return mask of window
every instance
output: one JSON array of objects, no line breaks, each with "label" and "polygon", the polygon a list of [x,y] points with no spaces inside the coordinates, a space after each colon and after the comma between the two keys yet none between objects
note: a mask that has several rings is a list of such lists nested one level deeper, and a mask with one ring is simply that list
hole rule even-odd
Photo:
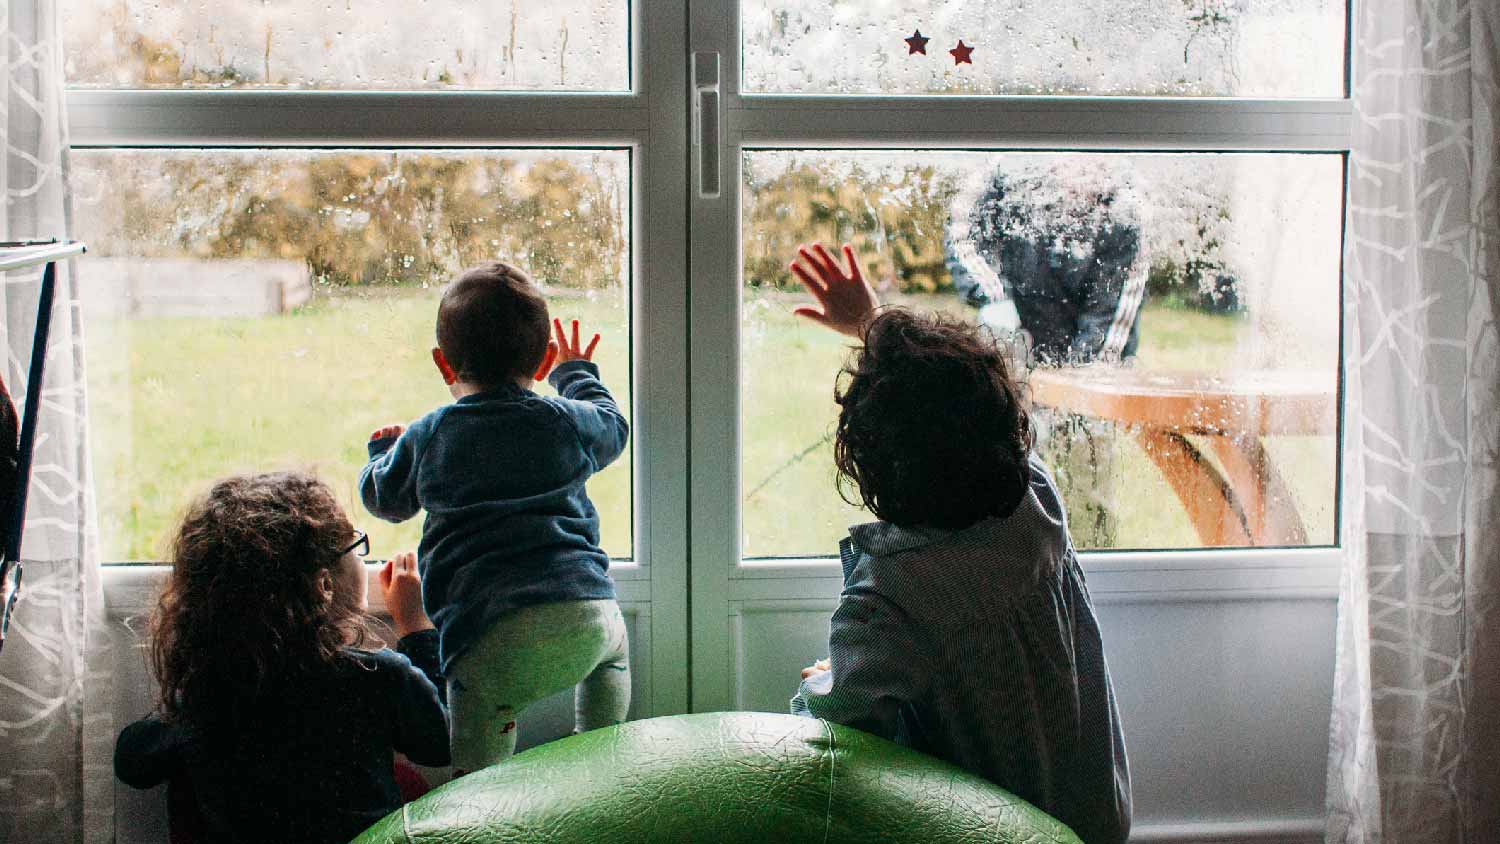
[{"label": "window", "polygon": [[[334,487],[357,526],[370,531],[376,560],[416,545],[421,521],[383,525],[355,501],[355,483],[369,433],[376,425],[408,421],[450,400],[429,359],[439,289],[458,269],[496,256],[522,263],[544,287],[554,316],[575,317],[604,336],[595,359],[633,426],[628,452],[589,483],[632,646],[633,717],[686,709],[685,382],[679,338],[684,317],[686,105],[675,94],[671,56],[683,54],[681,9],[614,0],[498,3],[291,2],[156,3],[133,0],[71,0],[62,11],[77,234],[90,248],[78,265],[89,369],[92,452],[103,562],[105,577],[112,613],[131,616],[147,611],[173,524],[190,498],[227,473],[295,467],[313,470]],[[521,735],[526,746],[571,730],[571,703],[542,704]]]},{"label": "window", "polygon": [[[1112,202],[1112,221],[1140,238],[1124,258],[1046,256],[1054,267],[1119,260],[1141,283],[1138,324],[1119,365],[1074,370],[1041,360],[1031,372],[1039,450],[1063,491],[1074,541],[1080,549],[1153,549],[1232,545],[1330,545],[1334,539],[1342,160],[1340,156],[1230,153],[991,153],[935,150],[797,151],[755,149],[742,157],[743,282],[741,368],[743,553],[747,558],[826,556],[849,526],[870,517],[832,493],[833,375],[848,354],[844,340],[790,314],[807,297],[785,267],[800,242],[853,242],[887,303],[951,312],[1007,336],[1014,329],[1044,330],[1046,320],[1079,319],[1073,306],[1006,318],[998,302],[980,307],[983,290],[957,291],[950,267],[980,260],[998,273],[1032,273],[1032,301],[1080,294],[1054,271],[1005,267],[999,229],[1035,231],[1024,238],[1052,251],[1092,249],[1090,230],[1053,238],[1047,230]],[[1200,458],[1211,465],[1202,482],[1229,481],[1237,509],[1227,522],[1191,467]],[[1131,293],[1100,289],[1102,317],[1113,320]],[[955,222],[993,230],[958,233]],[[979,244],[965,258],[956,239]],[[1273,500],[1252,499],[1262,483]],[[1181,416],[1159,405],[1176,398]],[[1257,404],[1230,408],[1252,393]]]},{"label": "window", "polygon": [[852,3],[835,0],[746,0],[741,6],[745,92],[760,94],[929,94],[1226,97],[1340,97],[1343,93],[1344,4],[1336,0],[1304,0],[1251,4],[1220,0],[1081,0],[1043,4],[1020,0],[889,0],[877,3]]},{"label": "window", "polygon": [[[630,408],[629,241],[630,154],[627,150],[89,149],[73,158],[77,230],[92,252],[82,268],[102,556],[109,561],[158,559],[185,494],[232,472],[311,466],[334,485],[351,515],[362,513],[356,485],[369,432],[391,422],[407,423],[451,399],[429,360],[439,287],[463,268],[495,255],[511,256],[535,275],[556,314],[603,333],[598,363],[622,408]],[[592,484],[605,549],[618,558],[632,557],[629,452]],[[377,549],[416,547],[421,520],[392,525],[365,518]]]},{"label": "window", "polygon": [[574,91],[625,91],[630,89],[629,5],[621,0],[553,0],[547,3],[472,4],[454,0],[414,3],[337,0],[325,3],[273,2],[161,3],[154,0],[73,0],[64,16],[66,69],[71,84],[85,88],[122,89],[441,90]]},{"label": "window", "polygon": [[[355,487],[369,430],[392,421],[407,422],[450,399],[428,360],[439,287],[462,268],[492,257],[508,257],[528,268],[546,290],[556,317],[576,317],[604,335],[600,362],[606,382],[630,413],[633,157],[630,146],[527,148],[466,140],[458,123],[436,120],[435,146],[370,146],[382,120],[403,123],[414,113],[441,111],[450,92],[623,92],[631,90],[630,6],[617,0],[577,0],[489,9],[462,3],[241,3],[177,5],[120,0],[76,0],[65,16],[66,69],[77,99],[109,118],[105,139],[116,139],[135,103],[165,104],[144,122],[159,139],[148,148],[94,144],[74,154],[77,233],[91,248],[82,270],[102,559],[109,561],[157,560],[185,498],[228,472],[309,467],[335,485],[355,519],[363,515]],[[383,115],[357,99],[356,127],[332,146],[287,146],[284,141],[245,147],[302,106],[317,109],[348,92],[420,91]],[[606,550],[623,561],[634,558],[631,458],[628,454],[591,484]],[[174,126],[174,115],[217,102],[244,117],[208,123],[229,144],[207,147]],[[416,545],[421,520],[393,526],[365,517],[379,554]],[[225,100],[223,89],[256,97]]]},{"label": "window", "polygon": [[[528,262],[563,316],[570,307],[604,331],[606,383],[631,406],[632,455],[591,485],[643,667],[655,713],[748,705],[762,684],[755,652],[793,659],[789,642],[821,638],[839,581],[835,544],[849,523],[868,518],[839,500],[827,449],[841,340],[795,320],[785,263],[802,240],[852,241],[890,299],[985,322],[1039,365],[1047,350],[997,252],[973,249],[993,277],[988,300],[959,294],[947,245],[955,224],[986,225],[975,209],[997,181],[1043,194],[1046,181],[1085,196],[1090,172],[1137,209],[1139,325],[1105,367],[1034,366],[1028,388],[1047,418],[1042,454],[1103,500],[1074,499],[1073,530],[1092,567],[1114,572],[1162,561],[1268,579],[1329,558],[1338,535],[1340,256],[1344,167],[1349,138],[1344,5],[1339,0],[1062,2],[739,0],[507,2],[151,3],[144,0],[72,0],[66,22],[79,234],[91,243],[83,275],[103,556],[115,562],[158,560],[175,509],[212,476],[253,467],[312,464],[349,496],[368,428],[437,406],[445,395],[424,361],[437,287],[457,268],[495,253]],[[416,523],[376,531],[377,557],[415,540]],[[1089,252],[1084,239],[1050,239],[1044,252],[1065,263]],[[1250,548],[1300,546],[1271,560]]]}]

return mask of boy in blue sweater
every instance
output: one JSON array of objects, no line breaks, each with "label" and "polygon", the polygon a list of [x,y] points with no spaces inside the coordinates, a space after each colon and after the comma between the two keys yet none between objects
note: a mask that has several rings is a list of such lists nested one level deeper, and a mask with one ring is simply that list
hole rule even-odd
[{"label": "boy in blue sweater", "polygon": [[[375,431],[368,445],[370,460],[359,478],[362,501],[372,514],[395,523],[427,510],[419,551],[424,607],[437,628],[452,720],[451,750],[456,773],[466,773],[508,759],[515,751],[517,718],[531,702],[575,686],[576,728],[583,731],[624,721],[629,703],[630,685],[625,628],[599,540],[598,515],[585,490],[586,480],[623,453],[629,427],[591,360],[599,335],[582,349],[576,319],[569,340],[560,322],[550,320],[546,302],[524,271],[499,261],[467,270],[446,289],[439,308],[433,360],[456,401],[432,411],[405,429],[396,424]],[[547,378],[560,396],[542,397],[531,391],[535,381]]]}]

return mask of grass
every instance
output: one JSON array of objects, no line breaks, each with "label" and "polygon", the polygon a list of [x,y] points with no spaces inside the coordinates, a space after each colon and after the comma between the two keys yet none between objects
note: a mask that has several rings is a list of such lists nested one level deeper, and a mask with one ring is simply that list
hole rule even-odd
[{"label": "grass", "polygon": [[[367,515],[357,501],[356,483],[369,431],[385,423],[409,421],[451,399],[429,360],[436,291],[366,291],[320,296],[313,304],[290,314],[266,318],[90,320],[87,328],[92,437],[104,561],[164,560],[171,529],[188,500],[226,473],[297,467],[316,471],[336,489],[355,523],[370,531],[376,557],[416,545],[421,520],[390,526]],[[744,303],[742,422],[743,541],[746,556],[831,554],[848,524],[869,519],[834,492],[831,449],[826,440],[833,421],[832,380],[848,349],[841,338],[793,318],[790,299],[751,292]],[[1116,544],[1125,547],[1191,547],[1198,543],[1181,508],[1146,456],[1121,436],[1112,487],[1121,525]],[[1203,369],[1230,365],[1242,324],[1232,318],[1154,307],[1144,312],[1138,365],[1155,369]],[[1329,438],[1272,442],[1316,542],[1332,540],[1333,442]],[[555,315],[582,319],[584,327],[605,334],[597,358],[607,386],[629,408],[627,317],[622,296],[553,300]],[[600,511],[603,545],[613,556],[631,555],[630,462],[629,453],[590,482],[590,493]],[[914,306],[958,308],[952,297],[913,298]]]}]

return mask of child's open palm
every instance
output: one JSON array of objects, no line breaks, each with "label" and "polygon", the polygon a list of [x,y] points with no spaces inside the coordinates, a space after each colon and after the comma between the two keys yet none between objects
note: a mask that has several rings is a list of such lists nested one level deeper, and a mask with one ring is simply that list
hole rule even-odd
[{"label": "child's open palm", "polygon": [[575,319],[571,321],[571,340],[565,333],[561,320],[554,319],[554,327],[559,348],[555,363],[563,363],[574,360],[582,360],[591,361],[593,353],[601,338],[599,334],[595,333],[586,348],[581,347],[579,321]]},{"label": "child's open palm", "polygon": [[817,243],[810,249],[805,246],[799,247],[797,260],[790,265],[791,271],[816,300],[823,310],[801,306],[794,313],[851,337],[860,338],[864,327],[880,304],[877,294],[865,279],[851,246],[847,243],[841,248],[848,268],[842,267],[821,244]]}]

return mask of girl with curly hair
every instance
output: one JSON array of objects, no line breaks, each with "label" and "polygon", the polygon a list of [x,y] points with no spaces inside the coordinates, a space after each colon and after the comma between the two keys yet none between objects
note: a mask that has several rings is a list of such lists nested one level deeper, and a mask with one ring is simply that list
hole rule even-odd
[{"label": "girl with curly hair", "polygon": [[115,747],[116,776],[133,787],[148,788],[165,781],[189,782],[207,842],[345,842],[402,804],[393,772],[393,751],[421,764],[439,766],[449,763],[448,722],[438,690],[436,634],[421,608],[414,554],[397,555],[381,573],[381,584],[400,639],[397,651],[370,649],[363,553],[368,553],[368,538],[354,529],[328,487],[309,474],[278,473],[226,478],[190,506],[172,542],[172,571],[151,618],[149,656],[160,690],[158,712],[125,728]]},{"label": "girl with curly hair", "polygon": [[819,303],[796,313],[860,341],[834,392],[840,411],[834,438],[840,493],[850,488],[879,521],[854,526],[840,547],[845,586],[831,621],[829,657],[806,669],[792,711],[850,725],[935,755],[996,783],[1065,822],[1088,844],[1124,844],[1130,827],[1131,791],[1121,728],[1098,625],[1068,531],[1062,500],[1045,466],[1033,455],[1029,419],[1000,348],[986,330],[953,318],[882,308],[847,245],[843,265],[819,245],[801,250],[791,269]]}]

